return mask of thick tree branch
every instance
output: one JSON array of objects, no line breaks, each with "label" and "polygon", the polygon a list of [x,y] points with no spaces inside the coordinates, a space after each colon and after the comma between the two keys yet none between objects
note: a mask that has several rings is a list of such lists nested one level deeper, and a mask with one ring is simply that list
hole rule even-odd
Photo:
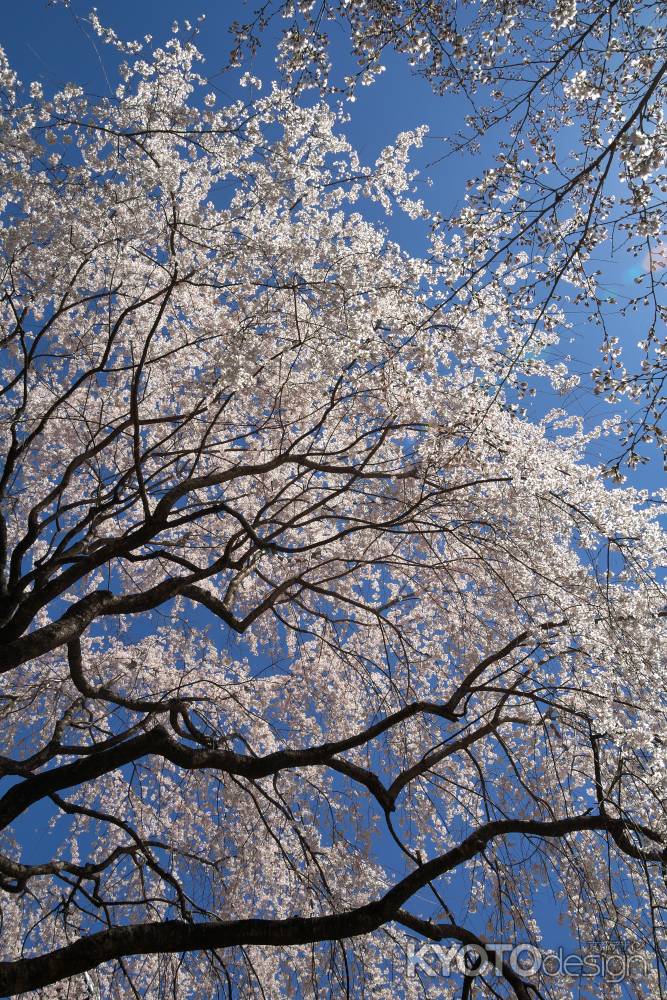
[{"label": "thick tree branch", "polygon": [[330,940],[341,940],[370,933],[392,920],[406,921],[401,909],[409,899],[424,886],[475,857],[494,839],[515,834],[531,837],[558,838],[576,833],[613,830],[623,823],[598,815],[585,815],[551,821],[527,820],[506,820],[487,823],[445,854],[426,863],[401,880],[380,899],[346,911],[315,917],[293,917],[285,919],[246,919],[192,924],[175,920],[116,927],[89,935],[47,954],[0,963],[0,995],[10,996],[36,989],[91,969],[104,962],[136,954],[176,953],[206,949],[220,949],[238,946],[258,946],[281,947]]}]

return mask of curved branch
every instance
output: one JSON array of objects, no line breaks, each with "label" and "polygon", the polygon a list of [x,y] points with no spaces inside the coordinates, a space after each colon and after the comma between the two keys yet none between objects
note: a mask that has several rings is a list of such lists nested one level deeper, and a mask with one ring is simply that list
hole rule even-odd
[{"label": "curved branch", "polygon": [[610,831],[624,823],[598,815],[583,815],[551,821],[527,820],[501,820],[487,823],[445,854],[424,864],[401,880],[380,899],[345,911],[313,917],[292,917],[284,919],[253,918],[236,920],[193,923],[177,920],[156,921],[127,926],[119,926],[88,935],[47,954],[0,963],[0,995],[11,996],[37,989],[91,969],[104,962],[136,954],[161,954],[245,946],[281,947],[344,939],[370,933],[393,920],[406,921],[402,907],[414,894],[429,883],[481,853],[492,840],[514,834],[547,838],[563,837],[577,832]]}]

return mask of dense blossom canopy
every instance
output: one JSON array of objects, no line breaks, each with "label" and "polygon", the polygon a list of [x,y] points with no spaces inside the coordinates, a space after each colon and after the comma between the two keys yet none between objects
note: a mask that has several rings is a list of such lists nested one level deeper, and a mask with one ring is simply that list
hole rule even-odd
[{"label": "dense blossom canopy", "polygon": [[[657,443],[666,455],[667,358],[665,279],[667,272],[667,18],[664,3],[647,0],[451,0],[265,0],[248,23],[236,25],[236,61],[256,49],[264,31],[274,20],[283,27],[279,61],[293,85],[345,92],[351,97],[385,70],[383,62],[395,49],[442,95],[455,94],[465,101],[465,121],[452,127],[451,106],[443,103],[442,116],[447,150],[475,154],[482,146],[496,150],[482,176],[471,180],[468,199],[456,218],[439,220],[448,237],[453,225],[460,233],[467,267],[456,292],[493,280],[498,259],[511,269],[516,253],[527,256],[530,267],[509,294],[522,302],[528,293],[545,303],[559,298],[586,313],[601,348],[601,361],[593,372],[597,392],[615,402],[624,397],[631,402],[621,446],[609,469],[617,479],[625,461],[634,466],[647,458],[647,444]],[[638,262],[631,292],[615,296],[608,259]],[[346,36],[353,61],[345,77],[331,59],[331,40]],[[630,320],[633,339],[621,346],[616,331],[618,316]],[[520,350],[531,348],[532,327],[526,327]]]},{"label": "dense blossom canopy", "polygon": [[[421,217],[407,158],[423,132],[400,135],[369,167],[352,150],[332,109],[275,86],[252,102],[216,108],[193,43],[180,35],[150,55],[92,22],[125,55],[115,99],[91,100],[72,84],[53,96],[19,84],[5,60],[1,65],[1,389],[0,812],[1,995],[83,998],[257,996],[442,996],[442,982],[404,978],[408,933],[448,941],[542,941],[545,885],[582,946],[640,954],[628,986],[637,997],[662,995],[661,940],[667,895],[662,875],[667,844],[663,595],[656,572],[666,546],[657,518],[662,496],[608,485],[586,455],[615,424],[586,429],[561,411],[530,419],[516,405],[524,384],[538,376],[562,385],[568,372],[516,351],[529,327],[537,346],[553,342],[561,320],[556,304],[507,297],[522,257],[452,298],[468,267],[461,239],[436,227],[429,252],[419,259],[406,254],[376,219],[395,210]],[[507,963],[482,996],[536,996]],[[54,830],[23,856],[25,825],[48,817]],[[573,995],[567,977],[535,984],[553,999]]]}]

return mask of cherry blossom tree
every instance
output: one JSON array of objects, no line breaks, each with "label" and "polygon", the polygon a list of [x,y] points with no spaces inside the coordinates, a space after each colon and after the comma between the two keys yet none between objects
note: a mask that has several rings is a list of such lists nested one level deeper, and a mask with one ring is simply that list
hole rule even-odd
[{"label": "cherry blossom tree", "polygon": [[[476,153],[480,142],[495,137],[496,155],[481,178],[471,180],[467,202],[454,219],[442,219],[440,225],[458,227],[469,266],[454,294],[495,277],[494,264],[527,252],[531,263],[529,274],[515,289],[519,302],[529,293],[546,303],[558,296],[585,310],[599,332],[603,359],[592,372],[597,391],[613,401],[629,400],[624,437],[609,470],[619,477],[621,464],[646,461],[646,444],[653,442],[667,454],[664,422],[667,402],[665,274],[667,267],[666,171],[667,155],[667,19],[663,5],[652,0],[544,0],[497,2],[490,0],[305,0],[272,0],[258,5],[252,20],[236,26],[236,62],[257,48],[263,32],[274,18],[284,25],[280,60],[289,79],[297,86],[346,91],[350,95],[382,73],[385,54],[396,49],[440,94],[455,93],[465,99],[469,113],[448,139],[450,152]],[[632,292],[616,295],[606,259],[627,255],[638,265]],[[344,79],[329,55],[330,39],[345,34],[355,61]],[[643,358],[627,360],[618,337],[618,318],[629,321]],[[525,331],[522,350],[530,348],[531,327]]]},{"label": "cherry blossom tree", "polygon": [[[361,163],[327,102],[300,103],[287,88],[216,109],[194,43],[181,35],[149,54],[93,20],[99,35],[124,53],[115,99],[90,99],[74,84],[51,96],[19,83],[5,59],[1,65],[2,277],[0,700],[0,819],[1,995],[45,998],[369,996],[440,997],[444,982],[405,970],[410,939],[439,943],[544,942],[544,889],[582,947],[634,956],[626,986],[632,996],[664,996],[666,699],[659,566],[666,544],[657,519],[664,496],[609,485],[585,456],[615,423],[588,429],[558,410],[538,420],[517,410],[516,395],[536,374],[560,384],[568,373],[519,354],[510,374],[505,361],[529,324],[539,345],[553,342],[562,321],[556,302],[516,304],[496,280],[451,298],[467,267],[456,244],[437,231],[422,259],[407,255],[376,220],[379,211],[421,215],[408,158],[423,133],[402,134],[371,166]],[[490,947],[497,969],[451,979],[461,996],[570,997],[568,976],[530,979]],[[597,996],[617,997],[619,986],[604,981]],[[31,822],[45,827],[36,843],[26,835]]]}]

